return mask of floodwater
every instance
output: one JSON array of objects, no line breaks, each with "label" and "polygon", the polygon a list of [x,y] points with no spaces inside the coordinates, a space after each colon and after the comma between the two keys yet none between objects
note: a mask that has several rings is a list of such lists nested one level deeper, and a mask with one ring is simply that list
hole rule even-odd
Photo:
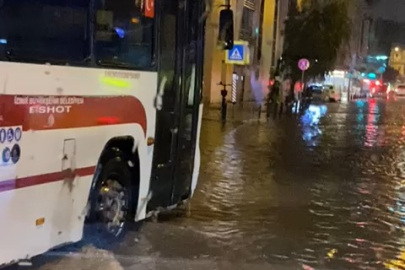
[{"label": "floodwater", "polygon": [[275,123],[248,122],[227,132],[224,136],[218,136],[218,128],[211,123],[205,123],[202,132],[202,146],[203,152],[201,178],[197,193],[192,203],[191,217],[172,221],[193,228],[215,239],[225,248],[252,260],[264,260],[272,264],[282,265],[291,262],[330,269],[377,269],[405,265],[405,216],[405,100],[378,100],[360,101],[347,104],[331,104],[327,106],[311,106],[310,112],[298,119],[284,118]]},{"label": "floodwater", "polygon": [[[108,256],[85,251],[78,257],[72,256],[40,266],[40,270],[94,269],[285,269],[405,269],[405,100],[380,100],[314,105],[301,117],[285,117],[276,121],[231,121],[223,128],[218,121],[204,120],[201,137],[202,163],[199,185],[188,212],[173,213],[157,222],[146,222],[139,232],[130,233],[120,247]],[[109,256],[114,258],[113,262],[103,262]]]}]

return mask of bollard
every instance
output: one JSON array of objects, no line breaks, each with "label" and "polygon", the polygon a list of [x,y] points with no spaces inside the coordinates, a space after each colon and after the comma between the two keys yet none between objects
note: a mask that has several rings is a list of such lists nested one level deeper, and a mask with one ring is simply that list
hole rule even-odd
[{"label": "bollard", "polygon": [[227,113],[227,104],[226,100],[227,92],[229,92],[225,89],[221,90],[222,101],[221,108],[221,118],[224,123],[226,121]]}]

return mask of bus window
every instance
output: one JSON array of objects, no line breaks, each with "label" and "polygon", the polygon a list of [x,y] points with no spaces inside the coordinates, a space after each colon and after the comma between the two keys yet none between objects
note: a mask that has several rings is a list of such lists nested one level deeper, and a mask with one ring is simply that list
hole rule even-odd
[{"label": "bus window", "polygon": [[154,19],[149,16],[145,16],[145,8],[142,1],[126,0],[98,0],[96,7],[95,46],[95,54],[97,63],[101,65],[129,67],[135,68],[146,69],[153,65],[154,27]]},{"label": "bus window", "polygon": [[58,63],[64,64],[72,62],[82,62],[90,53],[90,45],[87,25],[89,0],[8,0],[2,0],[0,3],[0,60],[33,62],[42,63],[48,62],[57,64]]}]

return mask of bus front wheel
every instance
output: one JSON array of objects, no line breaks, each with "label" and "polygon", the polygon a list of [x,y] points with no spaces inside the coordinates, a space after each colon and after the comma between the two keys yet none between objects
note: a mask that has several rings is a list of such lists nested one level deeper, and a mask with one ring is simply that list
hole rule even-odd
[{"label": "bus front wheel", "polygon": [[129,227],[134,221],[134,189],[131,183],[132,177],[131,169],[128,164],[127,160],[117,151],[114,156],[102,164],[89,198],[89,212],[85,228],[85,239],[90,241],[93,244],[101,248],[105,248],[123,239]]}]

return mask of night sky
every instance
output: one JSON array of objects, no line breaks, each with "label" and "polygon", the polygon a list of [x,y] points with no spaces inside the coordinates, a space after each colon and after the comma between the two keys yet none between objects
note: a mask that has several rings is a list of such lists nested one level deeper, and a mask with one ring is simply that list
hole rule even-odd
[{"label": "night sky", "polygon": [[375,15],[384,19],[388,20],[392,20],[400,22],[405,22],[405,0],[378,0],[373,9],[374,15]]}]

